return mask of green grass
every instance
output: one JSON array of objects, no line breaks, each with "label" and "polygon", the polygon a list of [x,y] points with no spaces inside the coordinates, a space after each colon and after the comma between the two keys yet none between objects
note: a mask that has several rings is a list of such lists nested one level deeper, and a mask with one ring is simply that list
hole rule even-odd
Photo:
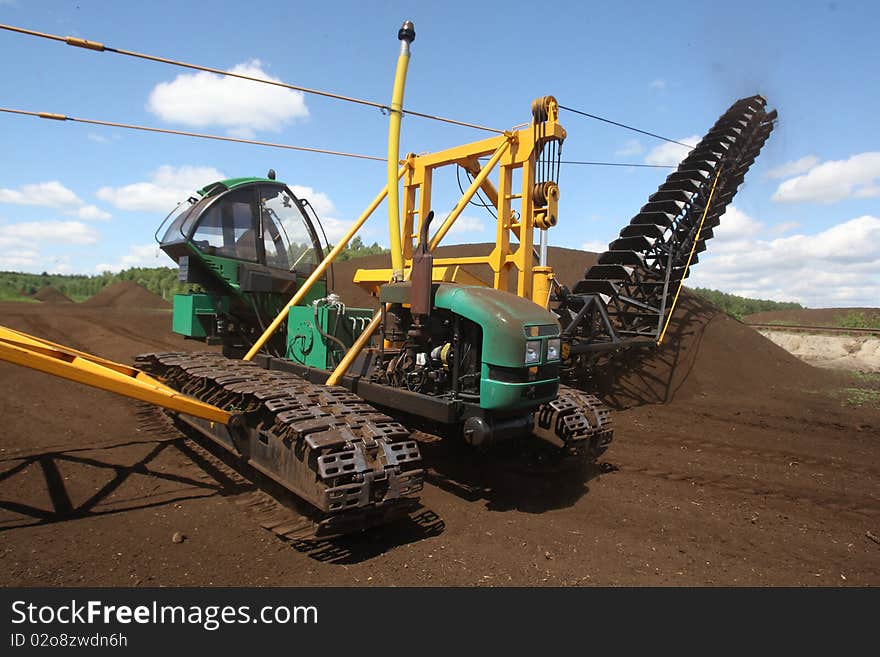
[{"label": "green grass", "polygon": [[0,288],[0,302],[16,302],[37,303],[38,301],[22,295],[10,290]]},{"label": "green grass", "polygon": [[880,405],[880,390],[874,390],[862,388],[844,388],[841,392],[844,404],[855,407],[868,406],[875,406]]},{"label": "green grass", "polygon": [[842,404],[854,407],[871,406],[875,407],[880,406],[880,373],[870,372],[849,372],[853,385],[836,390],[836,396],[841,399]]},{"label": "green grass", "polygon": [[869,316],[861,311],[851,311],[848,313],[836,316],[834,322],[835,326],[843,328],[857,328],[862,329],[866,328],[875,329],[880,329],[880,314]]},{"label": "green grass", "polygon": [[863,372],[856,371],[849,374],[859,383],[866,385],[875,385],[880,387],[880,372]]}]

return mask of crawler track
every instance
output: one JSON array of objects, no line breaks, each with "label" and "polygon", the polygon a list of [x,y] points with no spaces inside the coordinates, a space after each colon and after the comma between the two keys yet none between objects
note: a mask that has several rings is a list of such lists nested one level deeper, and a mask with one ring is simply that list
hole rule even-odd
[{"label": "crawler track", "polygon": [[314,385],[290,373],[264,370],[254,363],[229,359],[214,353],[171,353],[144,354],[135,359],[138,367],[158,377],[176,390],[223,408],[242,412],[244,420],[239,427],[225,427],[187,416],[178,416],[178,420],[207,436],[308,503],[314,510],[312,525],[291,527],[298,539],[319,538],[349,533],[399,518],[417,506],[423,478],[418,447],[404,427],[343,388]]},{"label": "crawler track", "polygon": [[542,405],[535,414],[534,435],[561,448],[566,456],[585,458],[591,461],[595,460],[606,451],[613,438],[612,415],[611,410],[596,397],[571,387],[560,385],[557,398]]}]

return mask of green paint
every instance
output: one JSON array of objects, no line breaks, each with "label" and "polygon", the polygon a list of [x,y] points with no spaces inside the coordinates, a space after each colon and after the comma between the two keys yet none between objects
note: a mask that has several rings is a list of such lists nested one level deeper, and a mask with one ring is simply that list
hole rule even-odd
[{"label": "green paint", "polygon": [[[341,349],[335,348],[335,359],[332,355],[334,344],[322,336],[315,326],[314,309],[311,304],[292,307],[289,311],[287,326],[287,347],[286,358],[300,364],[321,369],[332,369],[341,357]],[[346,308],[345,315],[339,317],[336,309],[322,305],[318,309],[318,321],[323,331],[339,338],[348,350],[372,318],[373,311],[369,309]]]},{"label": "green paint", "polygon": [[[479,286],[466,286],[441,284],[436,288],[435,307],[447,309],[478,324],[483,332],[482,359],[484,363],[509,367],[523,367],[526,342],[526,327],[534,325],[552,325],[556,327],[554,335],[530,339],[540,339],[545,343],[547,338],[559,336],[558,322],[550,312],[529,300],[521,298],[513,294]],[[542,354],[546,352],[546,345],[542,344]]]},{"label": "green paint", "polygon": [[209,334],[208,326],[216,319],[218,300],[220,308],[224,311],[228,311],[229,303],[228,297],[218,297],[214,295],[199,293],[195,294],[175,294],[173,300],[172,331],[185,336],[197,338],[206,338]]},{"label": "green paint", "polygon": [[534,408],[539,404],[556,398],[558,391],[558,379],[554,379],[522,383],[511,383],[494,380],[488,377],[488,366],[484,365],[480,383],[480,405],[481,409],[502,411],[524,408]]},{"label": "green paint", "polygon": [[285,186],[285,183],[279,181],[266,178],[256,177],[239,177],[213,182],[198,190],[198,193],[202,196],[213,196],[219,193],[245,185],[256,183],[270,184],[272,185]]}]

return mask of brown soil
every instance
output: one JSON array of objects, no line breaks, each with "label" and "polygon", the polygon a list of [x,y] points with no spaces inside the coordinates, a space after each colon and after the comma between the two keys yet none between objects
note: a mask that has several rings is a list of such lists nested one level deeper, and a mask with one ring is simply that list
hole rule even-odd
[{"label": "brown soil", "polygon": [[771,323],[776,322],[800,325],[835,326],[838,318],[854,313],[864,314],[865,318],[880,318],[880,308],[875,307],[871,308],[833,308],[767,311],[749,315],[744,318],[747,323]]},{"label": "brown soil", "polygon": [[110,308],[153,309],[170,308],[172,304],[149,291],[142,286],[132,281],[121,281],[106,287],[97,294],[84,301],[82,305],[97,308]]},{"label": "brown soil", "polygon": [[[261,528],[237,501],[247,496],[247,483],[235,482],[199,458],[179,433],[146,425],[134,402],[0,362],[0,409],[5,431],[0,453],[0,585],[318,585],[880,585],[880,546],[870,538],[880,536],[880,409],[846,406],[839,390],[854,383],[844,375],[811,368],[705,302],[685,296],[664,348],[639,368],[631,356],[605,384],[608,401],[624,409],[615,413],[616,437],[602,468],[560,469],[525,463],[509,453],[482,457],[447,440],[422,443],[429,476],[421,502],[436,519],[430,532],[408,522],[372,531],[355,538],[298,550]],[[193,348],[169,332],[169,312],[59,305],[50,312],[36,304],[3,304],[0,311],[10,326],[126,362],[140,351]],[[586,254],[577,254],[578,263],[565,262],[579,277]],[[182,544],[170,540],[178,530],[188,537]]]},{"label": "brown soil", "polygon": [[71,299],[56,289],[50,286],[45,286],[35,293],[31,298],[46,303],[73,303]]}]

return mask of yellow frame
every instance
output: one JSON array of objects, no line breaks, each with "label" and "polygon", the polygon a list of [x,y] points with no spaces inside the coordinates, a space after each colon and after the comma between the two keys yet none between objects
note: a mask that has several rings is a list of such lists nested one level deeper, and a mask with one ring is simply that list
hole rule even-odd
[{"label": "yellow frame", "polygon": [[[544,182],[535,180],[537,159],[545,144],[552,140],[564,141],[567,133],[558,121],[558,104],[552,95],[535,100],[532,120],[526,128],[426,155],[408,155],[405,162],[402,227],[402,247],[405,269],[411,268],[413,252],[422,220],[431,210],[433,175],[436,170],[445,166],[460,165],[476,178],[430,240],[430,248],[436,247],[478,189],[482,190],[497,210],[495,246],[488,255],[462,258],[434,258],[434,281],[450,280],[451,271],[465,272],[457,268],[463,265],[487,264],[493,272],[492,288],[509,292],[510,270],[517,271],[516,294],[546,307],[551,268],[538,266],[533,253],[535,230],[546,230],[555,223],[556,204],[558,189],[553,185],[552,199],[545,203],[535,203],[534,192],[537,184]],[[360,270],[356,273],[355,282],[374,294],[382,284],[390,280],[392,272],[387,269]],[[521,190],[513,191],[513,176],[517,170],[521,170]],[[497,183],[489,181],[489,175],[497,165],[498,170]],[[479,157],[492,156],[485,166],[480,166]],[[474,283],[472,276],[460,282]],[[518,211],[513,208],[518,200]]]}]

